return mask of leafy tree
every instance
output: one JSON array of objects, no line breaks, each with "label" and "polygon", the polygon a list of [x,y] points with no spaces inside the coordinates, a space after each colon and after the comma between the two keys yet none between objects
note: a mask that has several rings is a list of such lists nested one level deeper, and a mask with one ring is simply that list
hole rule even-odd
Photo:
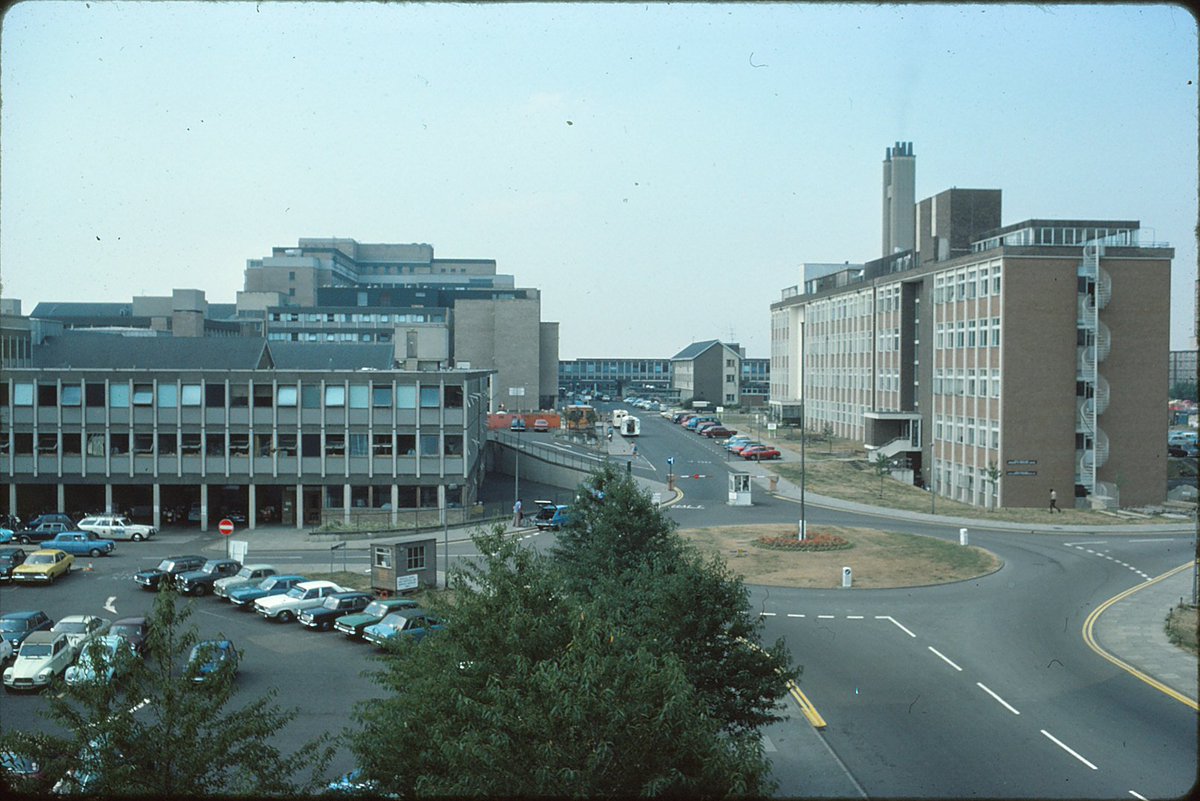
[{"label": "leafy tree", "polygon": [[1191,381],[1179,381],[1172,385],[1170,389],[1170,397],[1173,399],[1183,399],[1195,401],[1198,400],[1197,391],[1197,382],[1193,380]]},{"label": "leafy tree", "polygon": [[991,461],[988,465],[986,472],[988,478],[992,485],[994,495],[994,493],[999,481],[1003,474],[1003,472],[995,461]]},{"label": "leafy tree", "polygon": [[448,629],[422,642],[389,644],[377,680],[386,693],[382,698],[358,704],[354,716],[360,728],[350,735],[350,745],[374,790],[404,798],[429,796],[566,797],[665,795],[703,797],[766,792],[768,766],[756,733],[722,734],[721,722],[709,716],[678,655],[656,649],[637,621],[615,614],[603,605],[564,590],[563,575],[552,562],[497,530],[475,535],[479,560],[455,571],[453,600],[430,604],[449,621]]},{"label": "leafy tree", "polygon": [[891,468],[891,464],[889,458],[882,453],[877,453],[875,458],[872,463],[876,473],[880,479],[880,490],[879,497],[883,499],[884,479],[889,475]]},{"label": "leafy tree", "polygon": [[822,429],[822,435],[827,441],[829,445],[829,453],[832,454],[832,449],[834,434],[834,427],[830,424],[826,423]]},{"label": "leafy tree", "polygon": [[[66,731],[65,736],[10,732],[3,735],[4,747],[37,760],[50,783],[63,779],[66,790],[104,796],[143,795],[164,798],[218,794],[291,795],[315,787],[333,752],[322,737],[287,758],[269,740],[296,715],[272,704],[273,692],[234,710],[226,710],[237,689],[232,664],[226,663],[201,683],[193,681],[185,660],[198,639],[194,625],[184,627],[191,613],[191,605],[180,606],[169,582],[163,582],[149,617],[146,656],[142,659],[120,649],[114,662],[97,643],[89,646],[99,676],[105,676],[110,665],[117,669],[112,680],[72,685],[58,683],[50,690],[48,716]],[[298,784],[291,778],[307,765],[313,769],[310,780]]]}]

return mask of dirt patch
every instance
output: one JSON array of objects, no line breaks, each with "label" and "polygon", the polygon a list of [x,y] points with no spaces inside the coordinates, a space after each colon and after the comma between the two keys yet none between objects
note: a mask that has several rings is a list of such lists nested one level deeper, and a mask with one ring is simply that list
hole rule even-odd
[{"label": "dirt patch", "polygon": [[1183,649],[1193,654],[1200,654],[1200,646],[1198,646],[1198,611],[1197,607],[1182,605],[1174,608],[1167,617],[1166,626],[1167,635],[1171,642]]},{"label": "dirt patch", "polygon": [[854,588],[891,588],[941,584],[983,576],[999,569],[1003,562],[990,552],[973,546],[965,547],[935,538],[873,530],[822,525],[818,531],[839,536],[851,542],[851,549],[831,552],[789,552],[758,547],[755,543],[760,536],[796,536],[796,525],[761,525],[716,527],[680,530],[680,534],[703,551],[721,555],[731,569],[742,577],[746,583],[805,588],[835,588],[841,586],[842,566],[852,567]]}]

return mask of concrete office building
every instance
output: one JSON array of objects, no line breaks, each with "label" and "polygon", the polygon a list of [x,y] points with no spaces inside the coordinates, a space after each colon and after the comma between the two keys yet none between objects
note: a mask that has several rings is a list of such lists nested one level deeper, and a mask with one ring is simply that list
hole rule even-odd
[{"label": "concrete office building", "polygon": [[772,307],[772,409],[778,419],[798,421],[802,399],[806,427],[818,430],[829,424],[838,436],[862,440],[871,454],[895,460],[895,474],[930,488],[939,495],[979,506],[1044,507],[1053,488],[1061,503],[1135,506],[1162,503],[1166,493],[1165,419],[1171,250],[1131,220],[1031,220],[1000,225],[1000,190],[952,189],[921,202],[915,213],[914,247],[786,290]]},{"label": "concrete office building", "polygon": [[722,343],[718,339],[693,343],[671,358],[672,389],[680,403],[703,401],[715,406],[737,406],[741,405],[740,386],[744,353],[739,345]]},{"label": "concrete office building", "polygon": [[671,381],[671,361],[664,358],[639,358],[617,359],[582,358],[574,360],[559,361],[558,378],[560,394],[573,393],[609,394],[612,398],[648,393],[656,397],[668,397]]},{"label": "concrete office building", "polygon": [[332,345],[272,342],[259,338],[126,337],[115,334],[67,332],[34,344],[29,366],[6,365],[0,388],[0,507],[23,515],[44,510],[83,511],[137,509],[159,526],[166,510],[198,508],[201,527],[206,530],[225,511],[243,511],[251,527],[264,520],[302,526],[329,520],[349,521],[352,511],[375,509],[383,522],[424,510],[438,511],[474,503],[483,474],[488,370],[411,371],[394,369],[390,344]]}]

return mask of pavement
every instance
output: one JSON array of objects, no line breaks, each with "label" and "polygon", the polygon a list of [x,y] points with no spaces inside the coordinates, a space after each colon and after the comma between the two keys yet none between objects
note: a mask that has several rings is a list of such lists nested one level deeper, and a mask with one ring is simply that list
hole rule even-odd
[{"label": "pavement", "polygon": [[[1181,600],[1191,600],[1192,569],[1180,569],[1141,584],[1101,605],[1094,616],[1095,649],[1105,658],[1148,683],[1163,685],[1185,703],[1197,708],[1198,657],[1168,641],[1164,624],[1167,613]],[[903,519],[949,525],[1003,529],[1024,532],[1108,534],[1152,533],[1195,534],[1196,521],[1155,524],[1114,524],[1098,531],[1096,526],[1044,525],[964,518],[889,509],[888,514]],[[252,542],[252,550],[257,554],[285,550],[310,550],[324,552],[313,564],[322,564],[332,545],[343,540],[349,550],[366,550],[374,540],[397,536],[393,532],[376,538],[365,536],[353,538],[340,534],[309,534],[307,530],[269,524],[239,536]],[[855,512],[879,514],[878,507],[806,492],[806,504]],[[770,477],[777,479],[772,495],[789,500],[800,499],[800,486],[770,472],[768,464],[756,466],[769,472],[767,477],[754,479],[762,490],[767,490]],[[653,495],[658,493],[662,506],[669,506],[682,498],[683,492],[668,490],[667,484],[634,475],[639,485]],[[450,527],[441,533],[449,543],[467,542],[480,524],[466,526]],[[607,446],[611,456],[637,459],[633,447],[619,437]],[[530,537],[537,532],[533,526],[515,527],[510,520],[504,522],[509,533]],[[224,552],[224,543],[218,540],[205,549]]]}]

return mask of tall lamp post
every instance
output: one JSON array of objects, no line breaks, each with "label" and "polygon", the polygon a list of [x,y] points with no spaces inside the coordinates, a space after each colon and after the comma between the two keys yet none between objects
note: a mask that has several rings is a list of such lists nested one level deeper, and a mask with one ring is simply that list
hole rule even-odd
[{"label": "tall lamp post", "polygon": [[805,501],[806,479],[806,457],[807,423],[805,409],[806,387],[805,389],[806,370],[804,354],[806,348],[805,333],[805,325],[802,320],[800,324],[801,334],[801,384],[800,388],[801,396],[801,425],[802,429],[801,442],[801,485],[800,506],[801,514],[799,538],[806,539],[806,512]]}]

